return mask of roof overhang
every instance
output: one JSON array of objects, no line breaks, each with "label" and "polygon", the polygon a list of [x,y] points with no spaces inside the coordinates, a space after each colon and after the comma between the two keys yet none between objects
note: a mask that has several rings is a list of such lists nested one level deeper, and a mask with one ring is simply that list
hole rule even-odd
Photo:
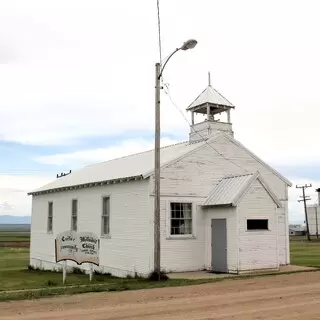
[{"label": "roof overhang", "polygon": [[[220,181],[215,187],[205,200],[202,205],[202,207],[235,207],[239,204],[250,189],[255,181],[258,180],[269,195],[277,206],[278,208],[282,208],[282,203],[274,193],[269,186],[264,180],[258,170],[254,174],[252,173],[235,176],[228,176],[220,180]],[[230,185],[220,184],[223,180],[233,178],[234,180],[242,177],[248,177],[248,179],[239,185],[235,185],[240,188],[232,197],[229,201],[222,202],[212,199],[212,195],[214,197],[215,194],[220,194],[224,191],[220,189],[223,187],[225,188],[230,187]]]},{"label": "roof overhang", "polygon": [[217,114],[228,110],[236,108],[233,106],[229,106],[216,104],[210,103],[204,103],[202,104],[194,107],[190,107],[185,110],[197,113],[206,114],[207,114],[207,108],[208,106],[211,108],[210,113],[213,114]]},{"label": "roof overhang", "polygon": [[145,178],[141,175],[138,176],[126,177],[115,179],[103,181],[87,183],[75,185],[49,189],[30,192],[29,191],[28,195],[32,195],[34,196],[52,193],[55,193],[65,191],[75,190],[89,188],[101,186],[105,185],[109,185],[126,182],[139,180],[143,180]]}]

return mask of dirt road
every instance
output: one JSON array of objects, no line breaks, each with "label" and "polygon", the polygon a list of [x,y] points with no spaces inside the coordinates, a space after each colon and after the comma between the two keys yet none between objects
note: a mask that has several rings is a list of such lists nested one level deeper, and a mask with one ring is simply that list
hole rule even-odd
[{"label": "dirt road", "polygon": [[43,319],[75,319],[79,320],[88,319],[112,319],[123,320],[128,319],[133,320],[148,319],[152,320],[159,319],[165,320],[180,319],[192,320],[227,319],[247,320],[252,319],[264,319],[291,320],[304,318],[309,320],[314,319],[320,319],[320,272],[313,272],[258,278],[246,280],[227,280],[219,283],[193,286],[113,293],[97,293],[38,300],[34,301],[20,301],[0,303],[0,319],[28,319],[32,320]]}]

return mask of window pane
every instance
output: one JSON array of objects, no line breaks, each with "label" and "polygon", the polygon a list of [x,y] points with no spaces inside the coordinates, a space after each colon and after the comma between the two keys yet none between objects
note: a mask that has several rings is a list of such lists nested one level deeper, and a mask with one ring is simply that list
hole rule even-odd
[{"label": "window pane", "polygon": [[51,217],[52,217],[53,211],[53,203],[51,202],[49,202],[48,207],[48,216]]},{"label": "window pane", "polygon": [[172,235],[177,235],[192,234],[192,204],[190,203],[172,203],[170,204],[171,214],[171,230],[170,230]]},{"label": "window pane", "polygon": [[108,197],[104,197],[103,200],[103,215],[109,215],[109,199]]},{"label": "window pane", "polygon": [[109,218],[105,216],[103,216],[102,219],[102,234],[109,234]]},{"label": "window pane", "polygon": [[268,220],[266,219],[248,219],[247,222],[247,230],[268,230]]},{"label": "window pane", "polygon": [[49,217],[48,220],[48,230],[49,232],[52,231],[52,218]]},{"label": "window pane", "polygon": [[53,227],[53,202],[49,202],[48,205],[48,212],[47,227],[47,231],[50,232],[52,231]]},{"label": "window pane", "polygon": [[77,214],[77,200],[72,200],[72,213],[73,215]]},{"label": "window pane", "polygon": [[72,229],[73,231],[77,231],[77,218],[78,217],[74,216],[72,218]]},{"label": "window pane", "polygon": [[109,227],[110,221],[110,201],[109,197],[104,197],[103,199],[102,218],[101,222],[102,226],[101,227],[101,231],[103,235],[108,235],[110,230],[110,225]]}]

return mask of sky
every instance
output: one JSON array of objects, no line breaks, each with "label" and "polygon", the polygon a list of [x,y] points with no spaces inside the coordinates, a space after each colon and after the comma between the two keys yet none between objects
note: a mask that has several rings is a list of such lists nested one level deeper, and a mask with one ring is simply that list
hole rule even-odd
[{"label": "sky", "polygon": [[[0,214],[31,215],[31,198],[25,193],[55,179],[57,173],[64,172],[89,164],[152,148],[154,136],[154,64],[159,61],[156,0],[87,1],[77,0],[0,0]],[[189,125],[178,109],[184,110],[207,85],[207,72],[211,71],[211,85],[236,106],[232,116],[235,138],[287,177],[293,184],[289,192],[289,217],[291,222],[303,222],[303,205],[297,202],[302,190],[294,188],[296,184],[313,183],[306,193],[312,197],[310,204],[316,202],[315,188],[320,186],[320,152],[317,135],[320,101],[319,79],[320,75],[319,2],[315,0],[288,1],[210,0],[160,0],[162,57],[166,57],[186,40],[194,37],[199,44],[192,50],[178,52],[167,65],[163,77],[175,106],[164,92],[161,93],[161,125],[163,145],[188,139]]]}]

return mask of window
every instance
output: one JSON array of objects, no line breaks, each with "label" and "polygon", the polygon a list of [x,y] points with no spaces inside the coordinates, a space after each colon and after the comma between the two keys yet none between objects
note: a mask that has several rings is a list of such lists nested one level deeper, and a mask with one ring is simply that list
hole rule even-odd
[{"label": "window", "polygon": [[49,202],[48,205],[48,213],[47,230],[48,232],[52,232],[53,230],[53,202]]},{"label": "window", "polygon": [[76,199],[73,199],[72,202],[72,209],[71,226],[71,230],[73,231],[77,231],[77,224],[78,202]]},{"label": "window", "polygon": [[247,222],[247,230],[268,230],[268,220],[266,219],[248,219]]},{"label": "window", "polygon": [[190,203],[170,203],[171,215],[171,235],[191,235],[192,233],[192,204]]},{"label": "window", "polygon": [[108,197],[103,197],[102,202],[103,202],[102,211],[102,220],[101,222],[102,226],[101,231],[102,235],[109,235],[110,227],[110,198]]}]

